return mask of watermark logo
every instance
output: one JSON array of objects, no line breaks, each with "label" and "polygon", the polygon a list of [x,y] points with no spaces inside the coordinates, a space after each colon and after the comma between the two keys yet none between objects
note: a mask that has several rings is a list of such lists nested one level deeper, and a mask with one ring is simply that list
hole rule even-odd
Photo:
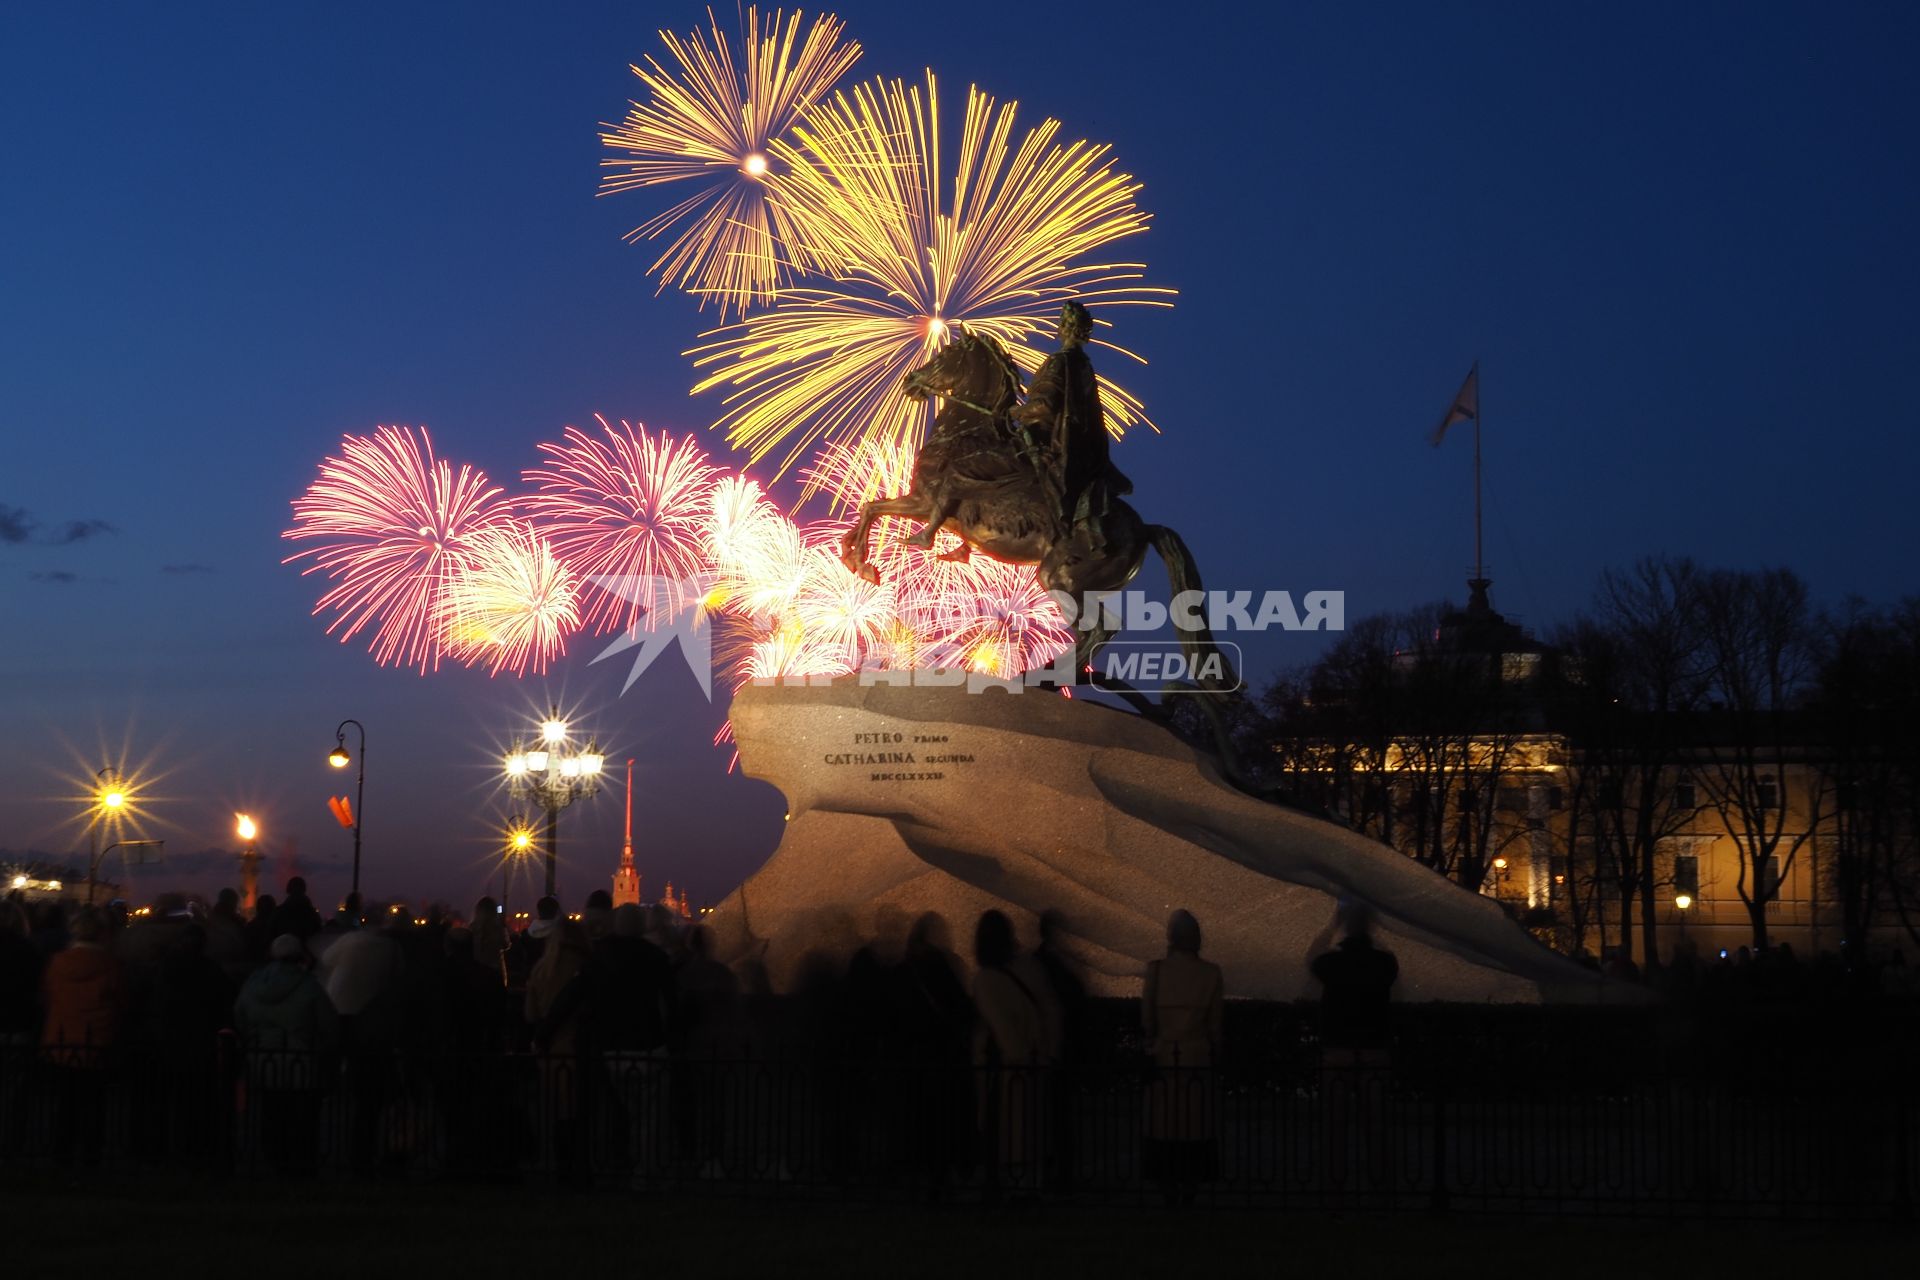
[{"label": "watermark logo", "polygon": [[1192,650],[1173,642],[1112,640],[1100,647],[1093,660],[1094,670],[1107,682],[1133,686],[1175,683],[1194,686],[1212,693],[1230,693],[1242,687],[1243,655],[1237,643],[1215,640],[1212,644]]},{"label": "watermark logo", "polygon": [[590,660],[589,666],[633,650],[633,659],[620,693],[624,695],[657,658],[676,647],[708,700],[712,702],[713,671],[711,618],[705,606],[716,581],[711,575],[687,579],[646,576],[602,576],[591,577],[593,584],[637,608],[641,618]]},{"label": "watermark logo", "polygon": [[[1066,645],[1047,664],[1005,677],[974,671],[956,654],[931,647],[920,652],[920,662],[907,669],[892,667],[884,657],[848,653],[816,670],[774,671],[754,676],[754,684],[828,684],[854,675],[862,685],[963,686],[972,691],[1067,687],[1089,682],[1132,687],[1170,687],[1224,694],[1241,688],[1244,657],[1241,647],[1221,634],[1270,631],[1343,631],[1345,592],[1316,590],[1295,597],[1287,591],[1185,591],[1164,603],[1131,589],[1076,598],[1063,592],[1048,593],[1071,633],[1107,632],[1086,669],[1078,668],[1078,646]],[[714,575],[683,579],[646,576],[601,575],[590,579],[595,586],[636,607],[637,621],[590,660],[592,664],[631,654],[622,695],[663,655],[676,649],[710,702],[713,688]],[[768,636],[784,633],[779,615],[757,614],[741,618],[750,632]],[[963,618],[947,616],[968,602],[946,598],[941,623],[964,634]],[[987,601],[975,603],[979,621],[997,621]],[[1168,638],[1126,638],[1170,627],[1175,634]],[[810,653],[805,645],[796,645],[795,654]]]},{"label": "watermark logo", "polygon": [[1165,604],[1138,590],[1091,594],[1082,599],[1060,591],[1048,593],[1069,623],[1083,631],[1104,627],[1111,631],[1154,631],[1170,623],[1181,632],[1344,631],[1344,591],[1317,590],[1304,593],[1297,604],[1288,590],[1270,590],[1259,593],[1257,604],[1254,591],[1179,591]]}]

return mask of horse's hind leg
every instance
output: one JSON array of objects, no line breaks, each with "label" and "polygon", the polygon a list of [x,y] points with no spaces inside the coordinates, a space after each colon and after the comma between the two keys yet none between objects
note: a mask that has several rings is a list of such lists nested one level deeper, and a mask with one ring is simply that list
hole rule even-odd
[{"label": "horse's hind leg", "polygon": [[941,529],[953,514],[957,504],[944,486],[936,486],[928,492],[926,499],[928,509],[923,527],[916,533],[905,539],[907,545],[930,551],[933,547]]}]

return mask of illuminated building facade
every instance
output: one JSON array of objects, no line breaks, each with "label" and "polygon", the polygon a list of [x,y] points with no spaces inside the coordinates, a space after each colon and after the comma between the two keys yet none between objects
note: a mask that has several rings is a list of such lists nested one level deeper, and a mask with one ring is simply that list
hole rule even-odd
[{"label": "illuminated building facade", "polygon": [[1598,956],[1621,951],[1640,964],[1669,961],[1683,940],[1709,960],[1721,950],[1788,944],[1803,957],[1853,946],[1877,955],[1906,942],[1900,866],[1915,870],[1909,821],[1869,806],[1830,744],[1847,740],[1796,711],[1768,715],[1761,730],[1715,704],[1659,715],[1625,713],[1579,660],[1533,640],[1490,608],[1484,578],[1476,580],[1466,609],[1439,611],[1398,633],[1358,640],[1329,671],[1284,695],[1272,744],[1285,795],[1397,848],[1470,890],[1498,898],[1516,919],[1552,946]]}]

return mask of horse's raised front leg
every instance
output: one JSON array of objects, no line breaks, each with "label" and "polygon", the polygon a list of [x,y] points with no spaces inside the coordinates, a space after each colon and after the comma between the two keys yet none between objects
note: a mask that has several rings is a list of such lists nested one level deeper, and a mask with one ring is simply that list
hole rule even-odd
[{"label": "horse's raised front leg", "polygon": [[841,540],[841,561],[849,571],[863,578],[873,571],[867,558],[869,547],[869,534],[875,517],[871,509],[873,503],[862,504],[855,520],[847,529]]}]

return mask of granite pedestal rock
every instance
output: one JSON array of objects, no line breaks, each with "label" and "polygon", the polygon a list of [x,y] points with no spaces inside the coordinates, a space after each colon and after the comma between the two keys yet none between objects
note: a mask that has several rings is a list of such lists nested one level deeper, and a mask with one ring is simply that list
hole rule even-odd
[{"label": "granite pedestal rock", "polygon": [[1201,920],[1207,957],[1224,966],[1229,995],[1279,1000],[1318,995],[1306,953],[1342,896],[1365,901],[1377,911],[1376,940],[1399,957],[1398,1000],[1597,1002],[1628,994],[1533,940],[1491,901],[1346,828],[1249,797],[1223,780],[1210,761],[1164,728],[1133,714],[1052,692],[862,684],[850,677],[830,684],[750,686],[735,697],[731,717],[745,773],[778,786],[790,805],[784,838],[771,858],[712,917],[721,955],[763,959],[776,986],[790,981],[810,950],[846,954],[869,937],[904,934],[907,921],[927,911],[943,914],[964,957],[979,913],[991,907],[1007,912],[1030,943],[1039,912],[1055,907],[1067,917],[1066,945],[1097,994],[1136,995],[1146,962],[1163,954],[1166,915],[1183,906]]}]

